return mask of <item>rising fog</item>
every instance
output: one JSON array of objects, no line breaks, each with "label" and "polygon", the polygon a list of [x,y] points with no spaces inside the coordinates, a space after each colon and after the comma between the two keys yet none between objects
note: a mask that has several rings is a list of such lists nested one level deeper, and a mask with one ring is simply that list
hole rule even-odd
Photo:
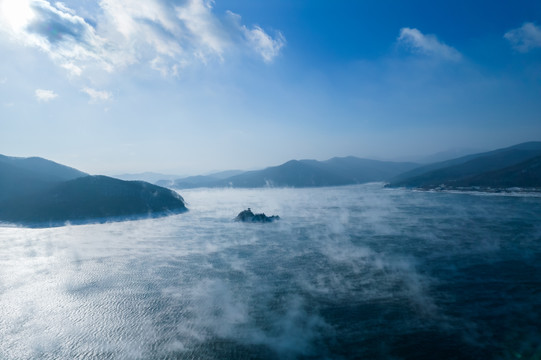
[{"label": "rising fog", "polygon": [[[434,353],[445,354],[445,346],[436,342],[443,337],[469,351],[503,351],[517,346],[527,350],[538,338],[519,326],[539,319],[539,303],[524,300],[520,285],[514,293],[486,291],[489,296],[507,297],[503,300],[483,298],[464,304],[471,292],[459,291],[450,284],[478,287],[474,277],[485,271],[496,272],[510,262],[522,261],[524,270],[540,271],[531,252],[541,236],[541,225],[533,220],[540,211],[538,198],[411,192],[381,188],[380,183],[360,186],[321,189],[195,190],[181,192],[190,207],[189,213],[160,219],[45,229],[0,228],[1,283],[0,334],[3,343],[0,356],[5,359],[103,357],[155,358],[180,356],[214,358],[296,358],[308,356],[335,358],[351,355],[388,358],[393,354],[412,354],[415,342],[408,337],[429,333]],[[280,215],[283,220],[270,224],[245,224],[232,221],[236,214],[249,206],[256,212]],[[499,331],[494,320],[480,318],[489,305],[494,312],[511,312],[515,317],[502,317]],[[493,280],[505,287],[527,276],[518,272],[515,279],[495,274]],[[509,344],[497,343],[503,337],[509,338]]]}]

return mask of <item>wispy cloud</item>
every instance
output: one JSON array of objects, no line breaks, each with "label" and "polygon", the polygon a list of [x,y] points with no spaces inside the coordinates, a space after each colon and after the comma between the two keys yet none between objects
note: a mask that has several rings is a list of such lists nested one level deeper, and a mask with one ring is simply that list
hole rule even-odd
[{"label": "wispy cloud", "polygon": [[253,47],[256,52],[261,55],[265,62],[272,62],[276,56],[280,53],[281,48],[285,45],[285,39],[279,31],[276,37],[277,38],[273,38],[264,31],[258,26],[254,26],[252,29],[248,29],[245,25],[242,28],[245,35],[249,42]]},{"label": "wispy cloud", "polygon": [[279,55],[281,50],[286,45],[286,40],[282,33],[278,31],[273,38],[258,25],[254,25],[251,29],[242,24],[240,15],[227,10],[227,14],[234,27],[240,32],[249,50],[260,56],[265,62],[270,63]]},{"label": "wispy cloud", "polygon": [[94,88],[84,87],[86,88],[81,89],[81,91],[87,94],[90,98],[90,102],[93,103],[101,101],[107,101],[112,99],[112,94],[109,92],[105,91],[101,91],[93,89]]},{"label": "wispy cloud", "polygon": [[61,66],[67,70],[73,75],[80,76],[82,73],[83,69],[72,62],[65,62],[67,63],[63,63]]},{"label": "wispy cloud", "polygon": [[35,96],[39,102],[48,102],[58,97],[58,94],[51,90],[40,89],[36,89],[38,90],[35,90]]},{"label": "wispy cloud", "polygon": [[541,47],[541,28],[530,22],[526,22],[519,28],[511,30],[504,34],[504,38],[507,39],[516,50],[523,53],[528,52],[533,49]]},{"label": "wispy cloud", "polygon": [[81,64],[89,61],[98,62],[104,65],[111,63],[113,57],[107,54],[105,40],[96,34],[96,30],[82,18],[59,3],[54,6],[46,0],[3,0],[0,15],[0,30],[11,33],[11,36],[23,44],[41,49],[62,66],[75,73],[80,73],[77,63]]},{"label": "wispy cloud", "polygon": [[73,10],[67,7],[64,3],[60,2],[55,2],[55,7],[64,12],[67,13],[74,15],[76,15],[76,12]]},{"label": "wispy cloud", "polygon": [[449,46],[442,42],[434,35],[428,34],[424,34],[416,28],[409,28],[405,27],[400,30],[400,34],[397,40],[399,45],[401,45],[413,52],[423,54],[429,56],[436,57],[452,61],[460,61],[462,57],[461,53],[453,47]]},{"label": "wispy cloud", "polygon": [[193,47],[194,54],[204,60],[209,55],[214,55],[222,58],[224,51],[230,44],[230,40],[228,35],[221,23],[212,13],[212,2],[200,0],[188,0],[185,6],[181,6],[175,7],[177,17],[188,30],[189,41]]},{"label": "wispy cloud", "polygon": [[87,67],[96,66],[109,71],[137,63],[146,63],[163,74],[174,75],[181,69],[196,62],[223,61],[229,53],[239,52],[246,47],[260,55],[265,62],[271,62],[279,53],[286,40],[280,32],[274,38],[257,25],[249,29],[246,25],[230,26],[227,14],[220,16],[213,11],[213,0],[188,0],[182,3],[172,0],[102,0],[98,2],[98,10],[93,15],[93,21],[89,21],[62,3],[43,0],[3,0],[0,15],[0,29],[11,34],[13,38],[26,45],[39,48],[74,75],[81,75]]}]

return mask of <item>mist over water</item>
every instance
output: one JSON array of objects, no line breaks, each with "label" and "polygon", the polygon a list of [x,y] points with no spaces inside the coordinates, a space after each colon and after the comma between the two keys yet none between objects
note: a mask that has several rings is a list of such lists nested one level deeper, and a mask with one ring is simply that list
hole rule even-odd
[{"label": "mist over water", "polygon": [[[381,183],[346,187],[309,189],[199,189],[182,191],[190,212],[161,219],[46,229],[0,228],[0,359],[177,359],[342,359],[353,358],[380,359],[512,359],[541,357],[541,197],[417,192],[382,188]],[[247,208],[270,215],[280,215],[281,221],[269,224],[246,224],[231,221],[240,211]]]}]

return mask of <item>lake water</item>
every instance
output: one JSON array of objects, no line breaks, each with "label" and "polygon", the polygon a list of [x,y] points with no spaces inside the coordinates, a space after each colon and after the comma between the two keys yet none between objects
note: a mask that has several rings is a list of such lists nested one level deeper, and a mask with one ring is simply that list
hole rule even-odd
[{"label": "lake water", "polygon": [[[310,189],[201,189],[182,191],[190,212],[161,219],[44,229],[0,228],[0,359],[388,359],[541,359],[541,197],[419,192],[384,188],[379,183],[358,186]],[[231,221],[239,212],[249,206],[256,212],[281,215],[282,220],[269,224],[245,224]]]}]

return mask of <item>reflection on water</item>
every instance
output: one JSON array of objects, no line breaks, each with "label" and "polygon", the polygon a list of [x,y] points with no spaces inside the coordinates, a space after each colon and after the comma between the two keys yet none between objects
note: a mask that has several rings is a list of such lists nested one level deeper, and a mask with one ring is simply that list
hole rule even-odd
[{"label": "reflection on water", "polygon": [[[481,196],[469,194],[424,193],[382,188],[380,184],[320,189],[194,190],[183,191],[191,212],[166,218],[130,222],[45,229],[0,228],[0,359],[117,359],[216,359],[361,358],[374,359],[497,358],[541,358],[541,198],[522,196]],[[248,207],[258,212],[281,215],[282,221],[270,224],[248,224],[232,222],[238,212]]]}]

